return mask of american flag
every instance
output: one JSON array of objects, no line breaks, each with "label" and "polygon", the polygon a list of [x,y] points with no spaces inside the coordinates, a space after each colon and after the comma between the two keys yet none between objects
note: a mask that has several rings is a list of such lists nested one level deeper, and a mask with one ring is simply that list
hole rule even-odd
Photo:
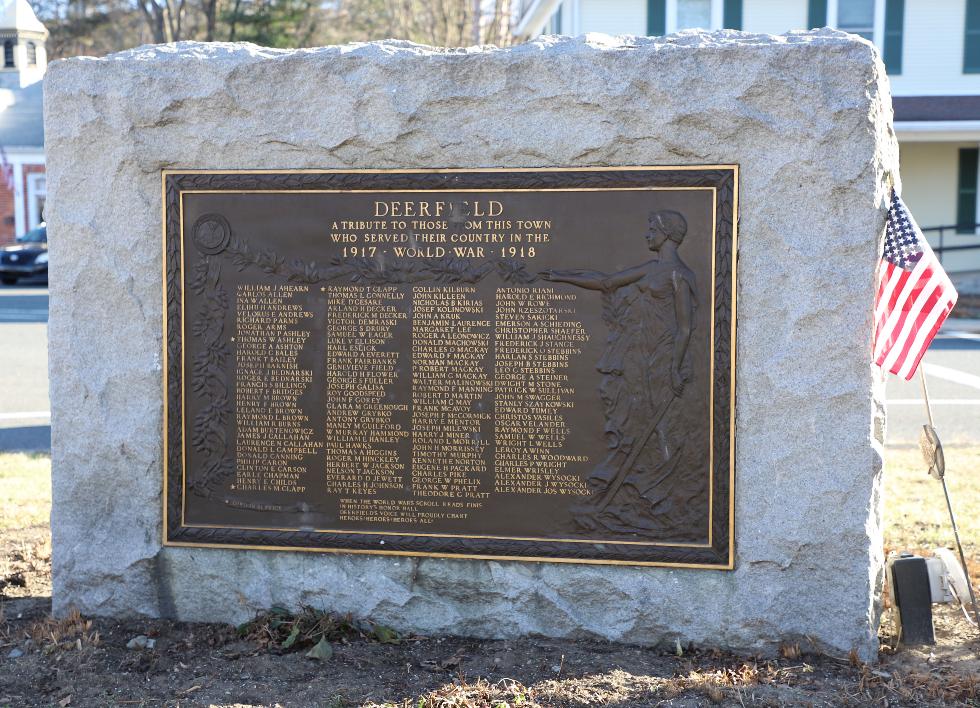
[{"label": "american flag", "polygon": [[907,380],[912,378],[923,355],[957,300],[957,292],[901,198],[893,191],[887,222],[884,250],[879,267],[879,282],[875,309],[874,360],[877,365]]}]

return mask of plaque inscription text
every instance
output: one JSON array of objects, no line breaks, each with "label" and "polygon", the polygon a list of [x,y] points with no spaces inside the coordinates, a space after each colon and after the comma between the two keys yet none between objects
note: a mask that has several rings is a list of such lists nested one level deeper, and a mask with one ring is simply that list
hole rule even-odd
[{"label": "plaque inscription text", "polygon": [[394,554],[731,568],[733,564],[734,247],[737,218],[737,166],[578,169],[243,172],[167,171],[163,174],[165,273],[165,542],[172,545],[218,545]]}]

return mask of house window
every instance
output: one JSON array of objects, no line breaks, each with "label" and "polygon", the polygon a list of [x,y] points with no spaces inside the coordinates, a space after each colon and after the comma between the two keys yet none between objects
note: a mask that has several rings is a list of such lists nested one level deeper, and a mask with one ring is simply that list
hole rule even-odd
[{"label": "house window", "polygon": [[902,68],[905,0],[808,0],[807,26],[811,29],[829,26],[858,35],[879,45],[888,73],[894,75],[901,74]]},{"label": "house window", "polygon": [[[692,29],[700,29],[715,30],[724,28],[741,29],[742,23],[742,8],[743,0],[648,0],[648,20],[653,16],[649,10],[655,7],[658,11],[663,8],[664,28],[666,32],[673,32]],[[662,16],[657,12],[656,18]]]},{"label": "house window", "polygon": [[28,66],[35,66],[37,63],[37,59],[36,44],[33,42],[27,42],[26,46],[27,62]]},{"label": "house window", "polygon": [[702,28],[711,28],[711,0],[677,0],[677,29]]},{"label": "house window", "polygon": [[980,0],[967,0],[964,42],[964,73],[980,73]]},{"label": "house window", "polygon": [[14,67],[14,43],[11,39],[4,42],[4,68],[10,68]]},{"label": "house window", "polygon": [[839,0],[837,28],[863,37],[869,41],[873,41],[874,29],[874,18],[875,0]]},{"label": "house window", "polygon": [[977,209],[978,171],[980,159],[980,148],[960,148],[959,153],[958,186],[957,203],[957,233],[966,234],[975,233],[978,218]]}]

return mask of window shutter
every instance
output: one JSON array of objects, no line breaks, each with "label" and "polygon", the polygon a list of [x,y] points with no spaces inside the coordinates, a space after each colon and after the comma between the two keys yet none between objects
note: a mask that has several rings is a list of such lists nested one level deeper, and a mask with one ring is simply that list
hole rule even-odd
[{"label": "window shutter", "polygon": [[964,41],[964,58],[963,73],[980,73],[980,0],[967,0]]},{"label": "window shutter", "polygon": [[666,0],[647,0],[647,36],[659,36],[666,34]]},{"label": "window shutter", "polygon": [[980,148],[961,148],[959,152],[958,189],[957,200],[957,233],[970,234],[974,232],[977,221],[978,159],[980,155]]},{"label": "window shutter", "polygon": [[724,0],[723,27],[729,29],[742,30],[743,4],[743,0]]},{"label": "window shutter", "polygon": [[885,11],[885,23],[883,49],[883,58],[888,74],[899,75],[902,71],[903,39],[905,0],[886,0]]},{"label": "window shutter", "polygon": [[827,25],[827,0],[809,0],[808,5],[808,29],[822,28]]}]

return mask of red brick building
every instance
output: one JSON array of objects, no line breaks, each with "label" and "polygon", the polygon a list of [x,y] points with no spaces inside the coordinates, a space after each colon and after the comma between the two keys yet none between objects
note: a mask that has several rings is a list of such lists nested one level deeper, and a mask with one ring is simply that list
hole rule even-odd
[{"label": "red brick building", "polygon": [[42,223],[46,192],[43,119],[43,77],[46,66],[45,42],[48,34],[26,0],[8,0],[0,5],[0,42],[4,51],[0,60],[0,246]]}]

